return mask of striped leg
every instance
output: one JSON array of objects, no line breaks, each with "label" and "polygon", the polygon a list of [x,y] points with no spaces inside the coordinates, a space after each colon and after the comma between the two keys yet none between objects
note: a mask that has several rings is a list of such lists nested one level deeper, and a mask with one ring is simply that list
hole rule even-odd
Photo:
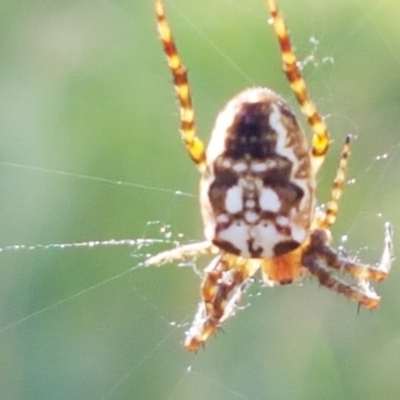
[{"label": "striped leg", "polygon": [[292,48],[289,35],[282,17],[277,7],[275,0],[266,0],[271,14],[275,30],[280,46],[283,64],[283,69],[300,106],[302,111],[313,131],[312,146],[312,166],[316,174],[319,169],[323,161],[328,150],[330,139],[327,127],[308,94],[306,86],[298,66],[296,56]]},{"label": "striped leg", "polygon": [[320,259],[316,258],[311,258],[304,263],[309,272],[319,280],[320,284],[332,290],[337,292],[369,309],[374,309],[378,307],[380,303],[380,298],[370,286],[368,282],[363,282],[356,286],[345,282],[332,274]]},{"label": "striped leg", "polygon": [[185,346],[188,351],[195,351],[207,341],[209,337],[215,334],[223,322],[233,315],[241,296],[245,289],[250,279],[257,271],[260,265],[258,259],[245,259],[226,253],[215,257],[204,271],[204,278],[201,287],[201,292],[202,298],[193,322],[186,334]]},{"label": "striped leg", "polygon": [[156,255],[149,258],[145,261],[145,266],[158,266],[166,263],[170,263],[176,261],[180,261],[187,258],[192,258],[201,255],[216,254],[218,250],[212,243],[208,241],[204,241],[181,246],[173,249],[162,252]]},{"label": "striped leg", "polygon": [[319,227],[324,228],[329,228],[333,225],[336,220],[339,208],[339,200],[342,194],[346,179],[346,171],[348,162],[348,158],[350,154],[350,136],[347,136],[343,147],[340,159],[339,165],[333,184],[331,193],[331,197],[329,201],[326,206],[323,219],[318,223]]},{"label": "striped leg", "polygon": [[156,0],[156,8],[157,26],[158,30],[173,78],[176,94],[179,102],[180,112],[181,135],[187,150],[190,156],[197,166],[201,173],[205,168],[205,152],[203,144],[196,134],[194,116],[194,110],[192,104],[190,89],[188,80],[187,71],[180,58],[168,23],[165,14],[162,0]]},{"label": "striped leg", "polygon": [[[379,305],[380,299],[370,284],[370,280],[379,281],[385,280],[391,269],[393,258],[393,232],[390,223],[385,223],[385,231],[384,248],[379,263],[373,266],[364,264],[349,258],[343,257],[336,251],[327,245],[328,239],[325,230],[318,229],[313,232],[310,238],[310,243],[303,253],[302,263],[307,270],[319,280],[320,284],[341,294],[367,308],[374,309]],[[350,284],[342,280],[332,273],[332,269],[338,271],[343,271],[348,273],[356,280],[357,284]]]}]

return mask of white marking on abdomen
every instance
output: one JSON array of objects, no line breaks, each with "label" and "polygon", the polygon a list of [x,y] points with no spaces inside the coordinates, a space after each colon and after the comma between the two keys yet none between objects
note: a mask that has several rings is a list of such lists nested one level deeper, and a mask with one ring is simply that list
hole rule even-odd
[{"label": "white marking on abdomen", "polygon": [[266,162],[261,163],[259,162],[252,162],[250,167],[252,172],[263,172],[267,170],[268,166]]},{"label": "white marking on abdomen", "polygon": [[288,238],[278,232],[274,224],[270,223],[266,224],[259,223],[258,225],[254,226],[251,233],[254,240],[254,248],[262,247],[263,251],[260,257],[266,258],[270,258],[274,256],[274,247],[280,242]]},{"label": "white marking on abdomen", "polygon": [[248,169],[248,165],[244,162],[237,162],[233,164],[232,168],[235,172],[239,173],[243,173],[244,172]]},{"label": "white marking on abdomen", "polygon": [[276,153],[289,159],[292,163],[297,164],[298,160],[294,153],[293,149],[290,147],[286,147],[286,141],[288,137],[288,131],[282,123],[281,118],[282,120],[282,115],[277,105],[275,104],[270,104],[273,111],[270,115],[269,122],[270,125],[277,133]]},{"label": "white marking on abdomen", "polygon": [[248,208],[255,208],[256,204],[255,200],[251,199],[249,199],[245,201],[245,207]]},{"label": "white marking on abdomen", "polygon": [[248,226],[242,222],[241,222],[231,224],[227,229],[222,230],[218,233],[217,237],[231,244],[240,250],[242,256],[247,257],[249,256],[247,245],[247,241],[249,237]]},{"label": "white marking on abdomen", "polygon": [[255,212],[251,211],[247,211],[246,213],[245,211],[245,216],[244,216],[247,223],[254,224],[259,219],[259,215]]},{"label": "white marking on abdomen", "polygon": [[234,214],[239,212],[243,210],[243,190],[240,186],[236,185],[227,190],[225,200],[225,207],[227,212],[230,213]]},{"label": "white marking on abdomen", "polygon": [[225,223],[229,222],[229,218],[227,214],[221,214],[217,216],[216,215],[216,219],[217,223]]},{"label": "white marking on abdomen", "polygon": [[277,212],[279,211],[281,206],[281,202],[277,194],[273,189],[269,188],[265,188],[263,189],[262,189],[260,194],[259,201],[260,208],[264,211]]},{"label": "white marking on abdomen", "polygon": [[299,243],[303,243],[305,241],[307,234],[304,228],[303,227],[296,224],[290,224],[291,232],[291,238]]}]

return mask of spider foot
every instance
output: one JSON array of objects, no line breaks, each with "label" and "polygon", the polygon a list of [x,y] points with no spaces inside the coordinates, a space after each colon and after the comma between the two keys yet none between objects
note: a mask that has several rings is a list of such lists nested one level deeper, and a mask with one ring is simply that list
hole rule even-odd
[{"label": "spider foot", "polygon": [[382,253],[380,261],[376,269],[376,275],[375,280],[380,281],[386,278],[391,270],[392,264],[394,260],[393,245],[393,229],[390,223],[386,221],[385,227],[384,249]]},{"label": "spider foot", "polygon": [[207,316],[206,307],[205,303],[200,303],[199,307],[191,327],[186,333],[186,338],[184,344],[185,348],[190,351],[197,351],[200,346],[204,347],[206,340],[211,336],[216,333],[219,323],[218,319],[212,318],[211,316]]},{"label": "spider foot", "polygon": [[362,265],[364,264],[349,261],[348,258],[339,257],[338,260],[342,265],[344,270],[351,274],[361,284],[366,283],[367,285],[370,280],[378,282],[386,279],[391,269],[394,260],[393,247],[393,230],[390,223],[386,221],[385,225],[384,246],[379,263],[376,265]]}]

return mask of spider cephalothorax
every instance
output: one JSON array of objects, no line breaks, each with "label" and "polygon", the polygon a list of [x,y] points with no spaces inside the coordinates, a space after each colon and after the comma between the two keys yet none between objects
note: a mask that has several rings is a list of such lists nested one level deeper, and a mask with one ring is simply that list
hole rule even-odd
[{"label": "spider cephalothorax", "polygon": [[[377,266],[365,265],[344,256],[330,246],[330,228],[336,220],[339,199],[345,182],[345,174],[350,146],[350,136],[345,140],[330,199],[325,207],[317,207],[315,191],[317,173],[328,150],[330,140],[326,125],[308,95],[283,19],[278,10],[274,0],[267,1],[282,54],[283,68],[301,109],[314,133],[310,147],[294,114],[283,99],[268,88],[247,89],[230,100],[217,117],[207,151],[195,132],[194,115],[186,70],[177,51],[165,14],[162,0],[156,0],[157,25],[174,81],[176,92],[180,105],[181,135],[189,154],[201,173],[200,188],[200,201],[205,230],[205,241],[175,248],[152,257],[146,261],[146,265],[156,265],[202,254],[217,254],[205,271],[201,289],[201,301],[193,323],[187,334],[185,346],[188,350],[197,350],[220,326],[232,313],[249,279],[260,269],[266,284],[287,284],[307,274],[316,277],[321,284],[344,295],[363,306],[374,310],[381,300],[370,286],[369,281],[382,281],[390,271],[392,259],[392,230],[389,224],[385,224],[385,244],[381,260]],[[346,271],[354,282],[348,283],[338,278],[334,271]]]}]

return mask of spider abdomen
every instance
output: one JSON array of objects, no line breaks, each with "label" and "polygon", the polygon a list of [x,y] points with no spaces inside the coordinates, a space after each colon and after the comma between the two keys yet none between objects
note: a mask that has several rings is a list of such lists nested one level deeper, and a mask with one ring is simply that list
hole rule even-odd
[{"label": "spider abdomen", "polygon": [[200,186],[201,196],[201,205],[206,237],[217,246],[228,252],[250,258],[270,258],[290,252],[302,244],[306,239],[314,216],[315,198],[315,180],[311,169],[310,154],[304,135],[293,113],[282,99],[269,89],[257,88],[244,91],[232,99],[218,116],[206,154],[206,170],[203,175]]}]

